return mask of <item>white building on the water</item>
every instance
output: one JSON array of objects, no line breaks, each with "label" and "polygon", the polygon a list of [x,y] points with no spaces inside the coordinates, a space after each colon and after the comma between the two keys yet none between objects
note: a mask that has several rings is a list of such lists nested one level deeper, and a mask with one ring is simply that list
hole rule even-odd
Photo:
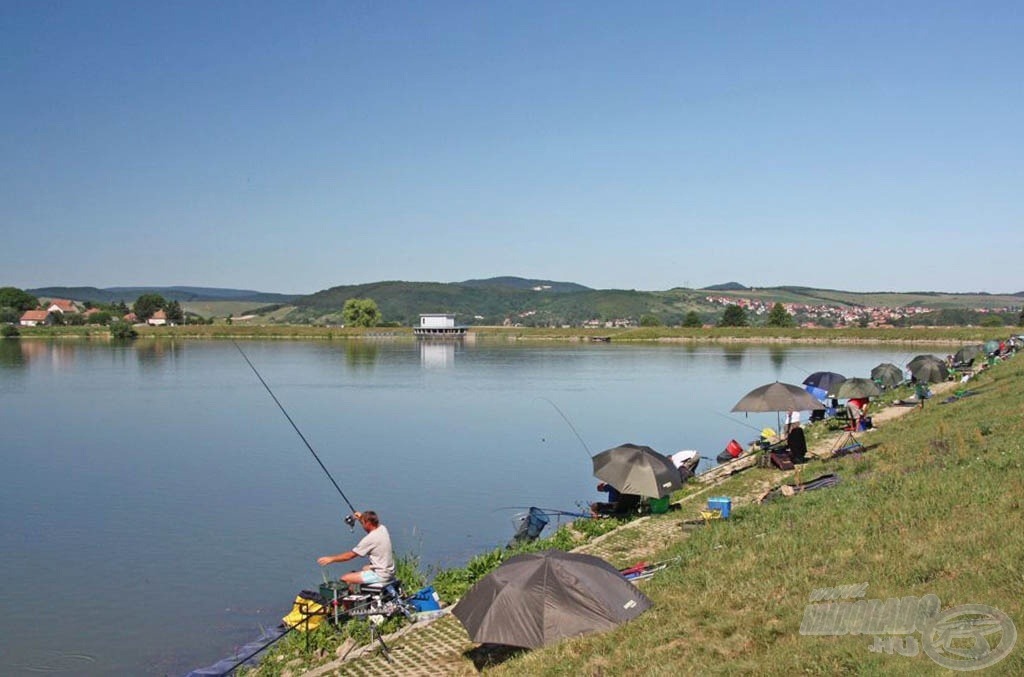
[{"label": "white building on the water", "polygon": [[455,315],[443,313],[426,313],[420,315],[420,324],[414,328],[414,333],[417,337],[438,338],[457,338],[466,335],[467,327],[455,324]]}]

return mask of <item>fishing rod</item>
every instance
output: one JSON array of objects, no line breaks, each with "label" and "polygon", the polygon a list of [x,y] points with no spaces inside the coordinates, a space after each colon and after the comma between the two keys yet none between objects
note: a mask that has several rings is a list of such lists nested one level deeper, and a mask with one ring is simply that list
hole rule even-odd
[{"label": "fishing rod", "polygon": [[547,402],[555,409],[570,428],[585,450],[587,452],[588,460],[593,460],[593,454],[573,424],[561,409],[551,400],[540,395],[537,399],[541,399]]},{"label": "fishing rod", "polygon": [[[321,460],[317,453],[298,427],[246,354],[233,339],[232,343],[240,353],[295,431],[318,463],[337,491],[353,513],[357,511]],[[350,515],[344,519],[350,527],[354,526],[354,517]]]},{"label": "fishing rod", "polygon": [[505,510],[528,510],[535,507],[545,515],[555,515],[579,517],[591,517],[591,514],[586,514],[558,509],[544,508],[533,506],[506,506],[497,508],[491,511],[494,512]]},{"label": "fishing rod", "polygon": [[729,416],[716,411],[711,412],[715,414],[733,422],[744,426],[756,431],[760,433],[762,429],[755,426],[733,418]]}]

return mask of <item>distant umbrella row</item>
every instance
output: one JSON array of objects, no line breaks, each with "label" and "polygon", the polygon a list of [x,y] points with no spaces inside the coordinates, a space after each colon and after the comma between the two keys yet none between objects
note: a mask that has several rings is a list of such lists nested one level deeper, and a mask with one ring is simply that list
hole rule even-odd
[{"label": "distant umbrella row", "polygon": [[[636,617],[651,606],[650,600],[609,563],[590,555],[551,550],[514,556],[483,578],[460,600],[452,611],[475,642],[533,648],[547,645],[565,638],[608,629]],[[898,387],[906,380],[904,370],[895,364],[883,363],[871,369],[870,378],[848,378],[835,372],[815,371],[802,382],[804,387],[780,382],[768,383],[747,393],[733,406],[732,412],[780,412],[826,410],[823,398],[854,399],[878,397],[884,388]],[[664,498],[682,486],[680,468],[668,457],[647,446],[623,444],[592,456],[594,475],[623,493],[652,498]],[[947,361],[933,355],[918,355],[906,364],[912,381],[930,383],[945,381],[950,376]],[[967,365],[978,356],[1003,349],[999,342],[994,343],[963,346],[952,358],[953,365]]]}]

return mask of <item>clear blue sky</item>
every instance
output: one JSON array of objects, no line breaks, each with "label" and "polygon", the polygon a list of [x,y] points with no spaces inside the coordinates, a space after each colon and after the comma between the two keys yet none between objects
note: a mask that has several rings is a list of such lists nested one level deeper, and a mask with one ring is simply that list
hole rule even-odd
[{"label": "clear blue sky", "polygon": [[297,293],[378,280],[450,281],[505,275],[572,281],[598,288],[663,289],[737,281],[750,285],[792,284],[858,290],[1021,291],[1024,234],[1024,6],[1019,2],[493,2],[130,2],[1,0],[0,16],[0,286],[187,284]]}]

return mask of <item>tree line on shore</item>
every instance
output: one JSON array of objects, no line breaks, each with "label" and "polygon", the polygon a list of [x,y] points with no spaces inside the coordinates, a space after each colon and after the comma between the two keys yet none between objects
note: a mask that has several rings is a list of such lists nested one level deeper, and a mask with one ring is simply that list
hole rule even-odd
[{"label": "tree line on shore", "polygon": [[[807,319],[792,313],[779,301],[767,313],[759,314],[752,312],[739,303],[726,305],[721,312],[706,309],[668,312],[654,307],[630,317],[637,292],[622,292],[631,298],[621,304],[607,307],[616,316],[595,320],[600,322],[614,322],[615,326],[665,327],[795,327]],[[83,313],[52,313],[46,323],[58,325],[104,325],[123,333],[122,321],[130,324],[130,313],[136,322],[145,322],[161,309],[169,324],[213,324],[218,318],[202,316],[194,312],[184,312],[179,301],[169,300],[157,293],[142,293],[130,307],[124,300],[113,302],[83,301]],[[392,327],[409,325],[412,321],[390,301],[380,304],[373,298],[362,296],[345,298],[333,295],[330,300],[339,304],[332,307],[302,305],[290,308],[288,313],[270,322],[288,324],[331,324],[340,322],[352,327]],[[987,326],[1024,325],[1024,309],[1017,313],[982,312],[965,308],[944,308],[915,316],[893,326],[929,325],[934,326]],[[474,316],[463,324],[511,324],[529,327],[555,327],[586,326],[595,321],[589,310],[528,312],[501,317]],[[0,325],[16,327],[23,311],[40,308],[39,298],[17,287],[1,287],[0,292]],[[265,316],[282,308],[281,304],[248,310],[252,314]],[[427,307],[427,301],[416,303],[422,310],[450,312],[448,308]],[[851,326],[869,327],[867,314],[858,317]],[[590,292],[576,292],[565,296],[583,300]],[[229,315],[221,320],[230,324],[234,319]],[[6,335],[11,335],[11,329],[5,329]]]}]

